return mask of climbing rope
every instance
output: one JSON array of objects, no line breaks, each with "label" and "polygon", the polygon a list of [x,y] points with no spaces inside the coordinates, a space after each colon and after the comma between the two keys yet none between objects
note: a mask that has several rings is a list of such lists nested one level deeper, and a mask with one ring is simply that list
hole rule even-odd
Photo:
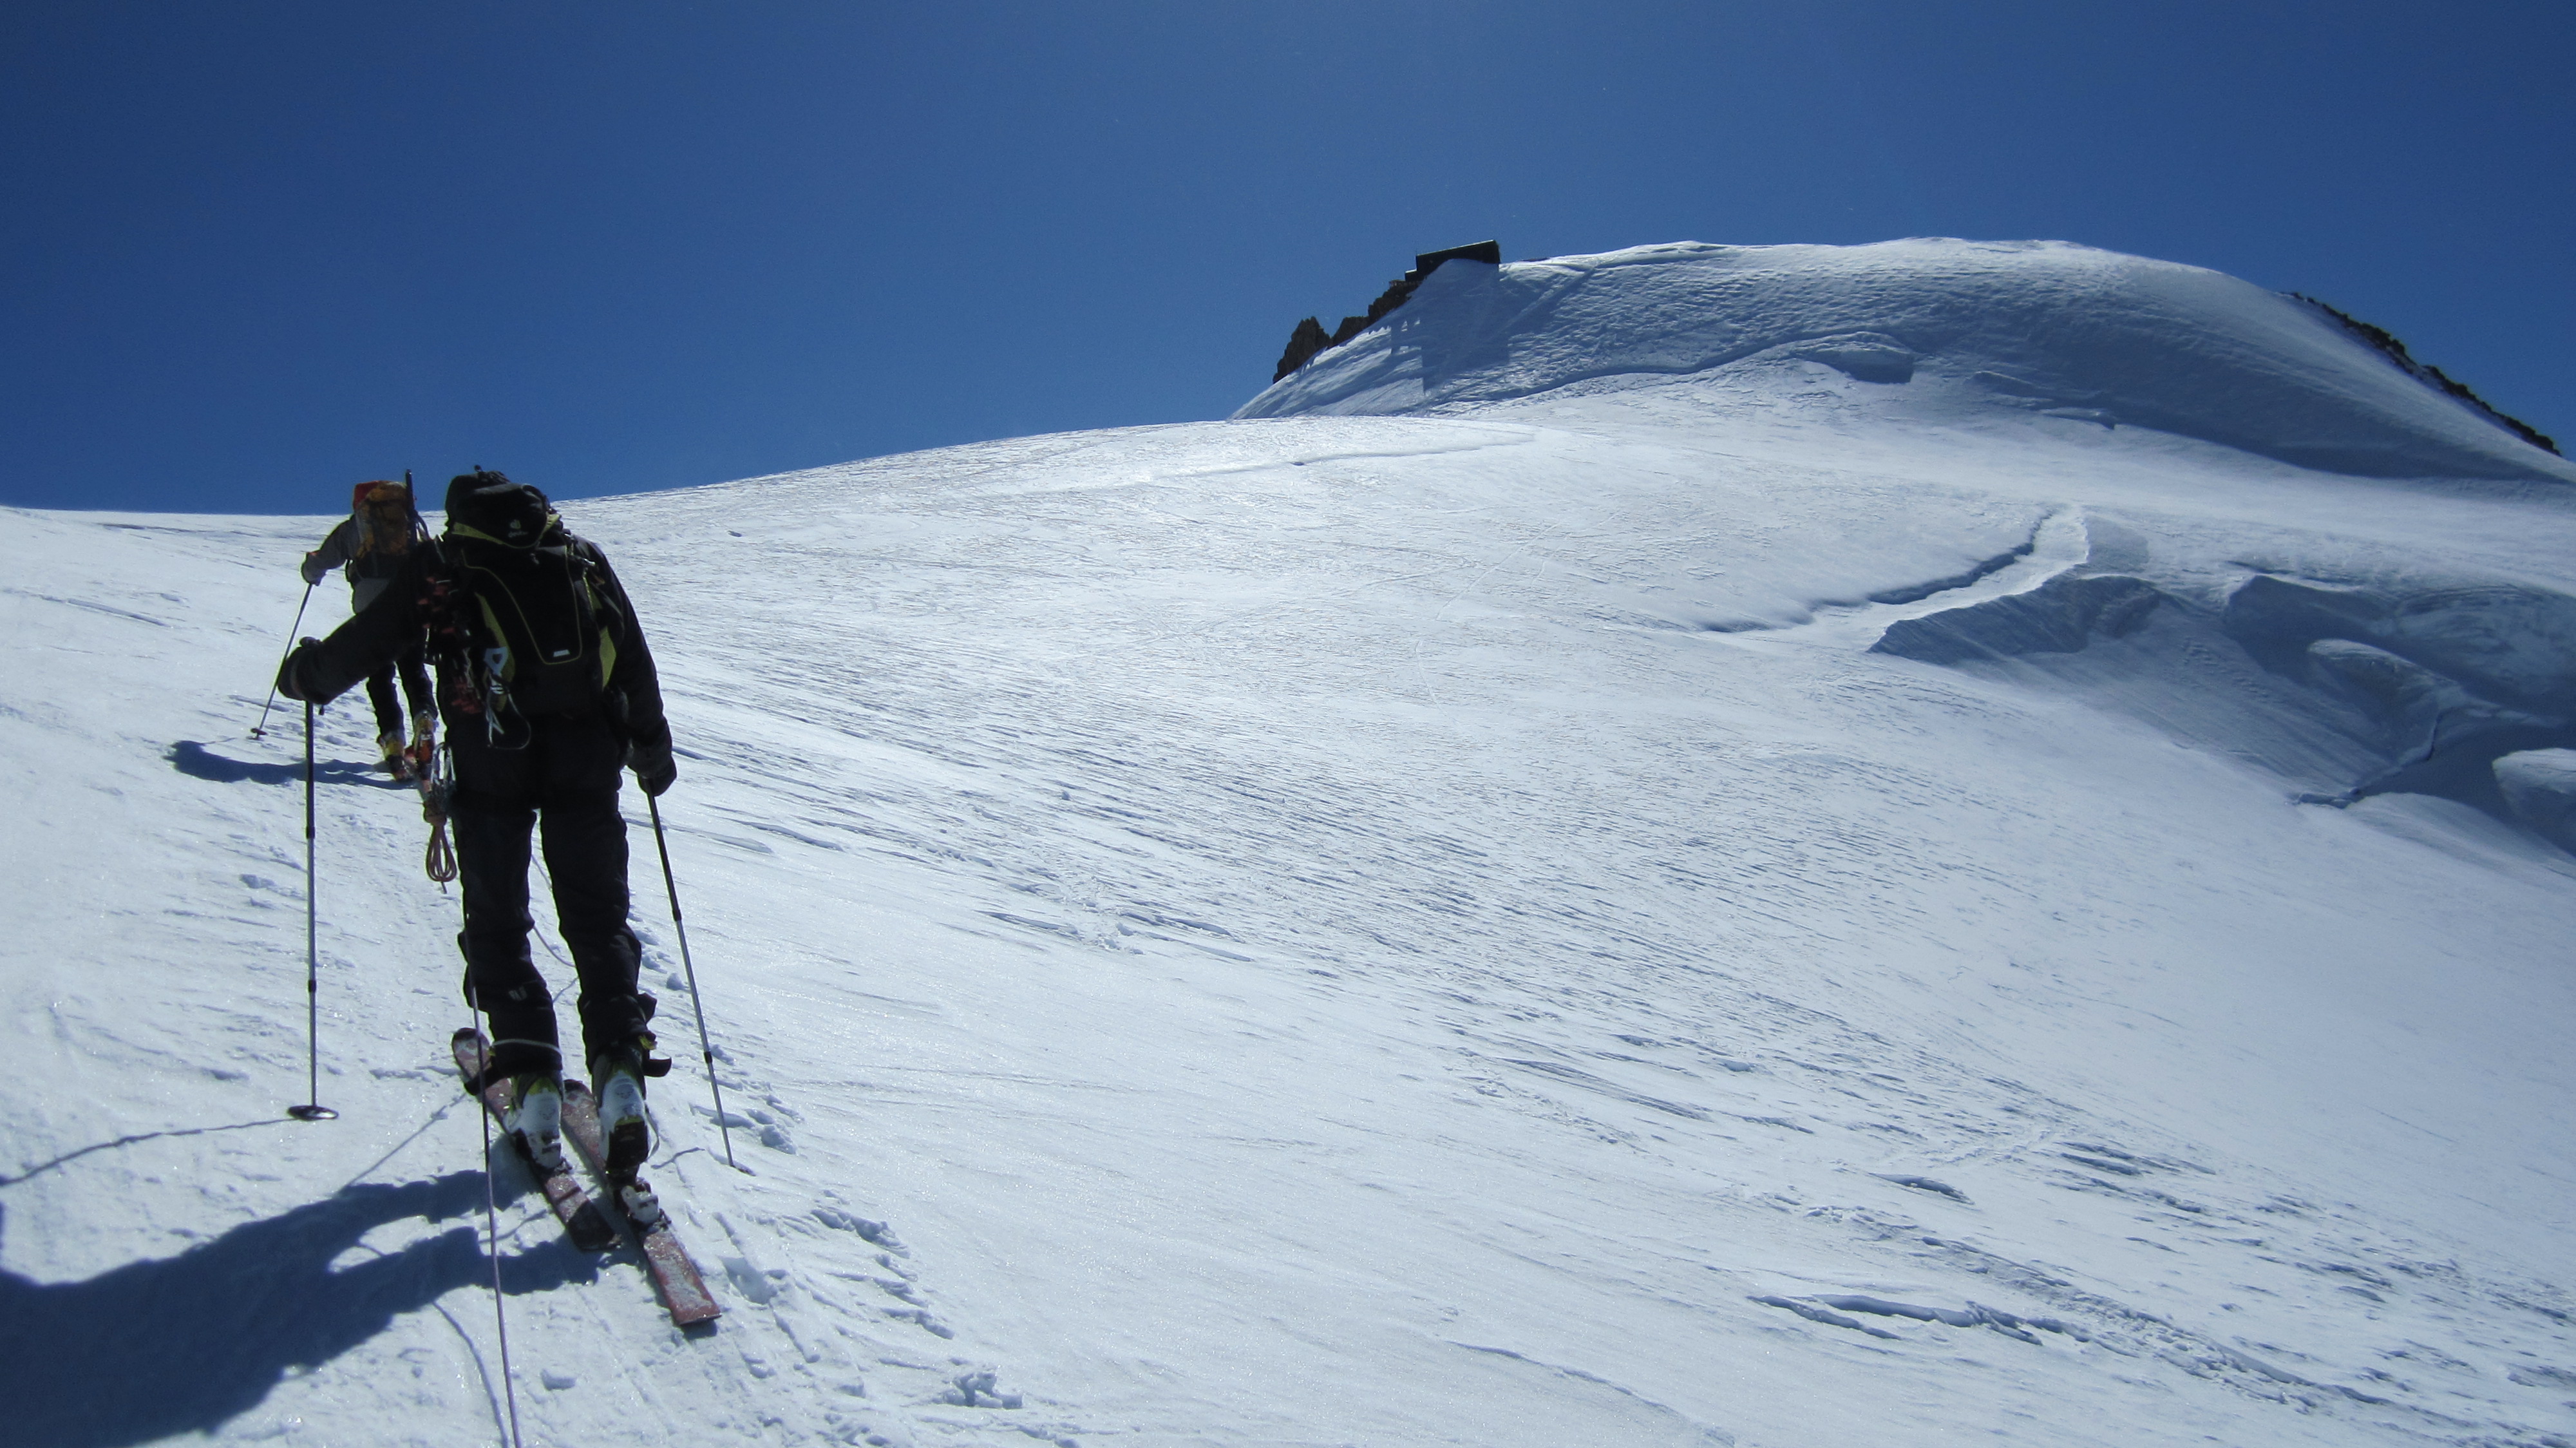
[{"label": "climbing rope", "polygon": [[452,785],[452,753],[443,745],[436,756],[443,765],[422,779],[423,815],[432,828],[424,863],[428,877],[443,886],[457,879],[458,867],[455,853],[448,835],[448,801]]}]

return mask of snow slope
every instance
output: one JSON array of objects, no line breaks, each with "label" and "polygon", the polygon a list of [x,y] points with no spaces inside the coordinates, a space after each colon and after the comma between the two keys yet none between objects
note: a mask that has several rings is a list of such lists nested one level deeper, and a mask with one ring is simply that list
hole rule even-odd
[{"label": "snow slope", "polygon": [[[710,1338],[673,1334],[631,1261],[579,1259],[506,1161],[503,1258],[520,1411],[531,1442],[1021,1444],[2525,1444],[2576,1437],[2570,925],[2571,471],[2264,293],[2209,274],[2075,249],[1908,242],[1873,249],[1676,247],[1437,274],[1400,312],[1221,422],[1023,439],[568,508],[614,555],[653,628],[685,757],[666,812],[744,1167],[727,1170],[692,1055],[657,1091],[665,1189],[729,1313]],[[500,1416],[476,1123],[443,1066],[457,1001],[453,903],[420,875],[417,809],[366,775],[362,703],[323,718],[323,1127],[278,1121],[303,1088],[301,786],[295,727],[245,740],[296,596],[290,563],[328,521],[0,513],[0,769],[7,770],[6,1129],[0,1177],[0,1396],[17,1442],[492,1442]],[[636,883],[655,978],[678,968],[646,847]]]}]

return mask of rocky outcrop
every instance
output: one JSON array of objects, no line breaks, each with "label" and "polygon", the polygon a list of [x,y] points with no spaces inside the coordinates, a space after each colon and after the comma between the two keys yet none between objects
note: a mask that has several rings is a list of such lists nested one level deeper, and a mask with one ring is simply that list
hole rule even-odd
[{"label": "rocky outcrop", "polygon": [[2440,368],[2414,359],[2404,343],[2386,330],[2360,320],[2312,296],[2295,292],[2286,294],[2323,312],[2390,358],[2401,369],[2463,403],[2501,427],[2537,447],[2563,456],[2555,440],[2525,423],[2491,406],[2465,385],[2449,377]]},{"label": "rocky outcrop", "polygon": [[1326,336],[1318,318],[1309,316],[1296,325],[1274,373],[1274,382],[1295,372],[1314,356],[1340,340]]},{"label": "rocky outcrop", "polygon": [[1500,261],[1499,241],[1489,240],[1416,256],[1414,268],[1390,283],[1361,316],[1345,316],[1329,337],[1323,332],[1319,319],[1311,316],[1300,322],[1294,330],[1272,379],[1274,383],[1294,373],[1321,352],[1349,341],[1401,305],[1429,274],[1448,261],[1466,261],[1498,266]]}]

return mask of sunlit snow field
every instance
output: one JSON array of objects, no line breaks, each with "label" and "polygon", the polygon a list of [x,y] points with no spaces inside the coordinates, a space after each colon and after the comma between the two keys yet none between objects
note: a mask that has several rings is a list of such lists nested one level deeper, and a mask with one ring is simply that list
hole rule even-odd
[{"label": "sunlit snow field", "polygon": [[[728,1313],[710,1337],[672,1331],[631,1257],[576,1254],[512,1160],[496,1156],[517,1401],[529,1442],[1252,1445],[2554,1444],[2576,1435],[2576,1061],[2576,860],[2496,790],[2492,762],[2576,746],[2576,471],[2418,383],[2308,310],[2222,277],[2079,250],[1902,243],[1886,248],[1676,248],[1436,273],[1413,303],[1224,421],[1013,440],[564,509],[618,564],[652,635],[683,757],[665,812],[743,1168],[724,1164],[638,795],[637,914],[677,1071],[655,1088],[661,1190]],[[417,801],[369,773],[364,699],[336,702],[320,729],[321,1094],[337,1123],[284,1123],[305,1072],[301,718],[259,710],[321,519],[263,519],[0,512],[0,768],[7,782],[0,1173],[0,1417],[12,1442],[490,1443],[502,1432],[478,1122],[445,1059],[461,1006],[454,899],[423,877]]]}]

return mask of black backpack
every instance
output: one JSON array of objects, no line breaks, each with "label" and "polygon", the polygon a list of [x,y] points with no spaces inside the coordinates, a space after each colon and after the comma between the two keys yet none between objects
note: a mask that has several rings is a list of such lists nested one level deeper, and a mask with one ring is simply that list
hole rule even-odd
[{"label": "black backpack", "polygon": [[470,674],[499,731],[510,714],[527,717],[581,713],[603,700],[624,622],[597,578],[598,565],[589,546],[569,533],[539,490],[491,472],[462,476],[450,487],[443,553],[453,587],[460,595]]}]

